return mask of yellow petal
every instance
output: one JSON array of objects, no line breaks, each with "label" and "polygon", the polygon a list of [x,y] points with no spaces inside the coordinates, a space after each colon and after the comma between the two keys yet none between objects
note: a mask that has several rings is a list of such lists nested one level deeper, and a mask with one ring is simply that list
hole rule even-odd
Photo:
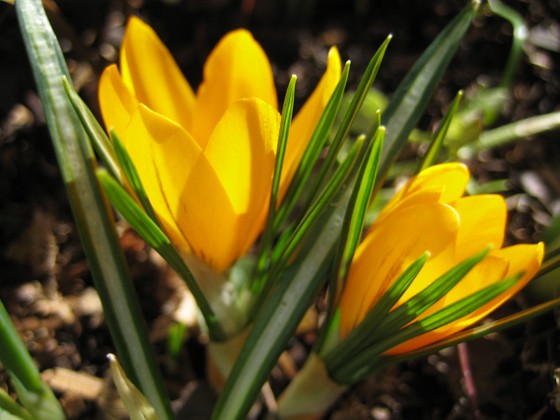
[{"label": "yellow petal", "polygon": [[416,176],[410,179],[394,196],[387,204],[380,215],[380,218],[393,211],[396,207],[409,206],[425,202],[427,196],[433,198],[439,194],[438,201],[445,203],[449,203],[458,199],[464,194],[470,175],[468,169],[464,164],[458,163],[447,163],[433,166],[426,169],[421,172]]},{"label": "yellow petal", "polygon": [[218,272],[225,272],[235,260],[240,251],[235,242],[239,219],[233,209],[228,197],[213,168],[203,154],[196,163],[193,169],[192,175],[185,186],[181,199],[182,205],[178,215],[178,223],[188,229],[188,238],[194,254],[214,270]]},{"label": "yellow petal", "polygon": [[204,67],[203,80],[198,90],[196,106],[192,127],[189,131],[199,143],[204,148],[215,126],[232,103],[240,99],[255,97],[259,98],[270,104],[273,108],[277,109],[277,96],[271,67],[265,53],[249,32],[245,30],[237,30],[225,35],[208,57]]},{"label": "yellow petal", "polygon": [[[481,251],[489,245],[499,248],[502,244],[506,220],[506,209],[505,202],[501,196],[495,195],[482,195],[462,198],[458,200],[452,205],[459,214],[460,225],[456,242],[448,247],[445,252],[431,258],[400,300],[398,304],[401,304],[425,288],[439,277],[459,263]],[[502,278],[507,268],[507,263],[505,259],[496,257],[487,257],[474,268],[470,272],[448,295],[437,304],[432,307],[434,310],[455,301],[455,296],[464,297],[463,290],[471,293],[475,291],[480,281],[496,281]],[[427,310],[426,314],[432,313]]]},{"label": "yellow petal", "polygon": [[271,178],[273,172],[279,128],[280,114],[264,101],[254,98],[235,102],[224,115],[213,132],[206,149],[205,154],[214,168],[222,184],[230,197],[234,209],[239,215],[248,212],[252,206],[257,205],[262,208],[263,202],[255,200],[255,196],[262,196],[263,192],[270,190]]},{"label": "yellow petal", "polygon": [[[535,276],[539,269],[544,255],[544,243],[536,244],[519,244],[494,251],[477,266],[465,279],[464,290],[460,290],[448,298],[447,305],[467,295],[483,288],[513,275],[524,273],[514,286],[491,301],[467,316],[455,322],[448,331],[447,335],[460,331],[482,319],[515,295]],[[508,262],[502,274],[497,276],[499,267],[494,268],[494,274],[488,264],[496,263],[499,259]]]},{"label": "yellow petal", "polygon": [[[438,308],[447,306],[471,294],[507,277],[523,272],[525,273],[519,281],[511,288],[469,315],[450,324],[406,342],[386,352],[393,355],[405,353],[429,345],[446,338],[474,324],[489,314],[521,290],[534,276],[538,272],[544,253],[544,245],[540,243],[535,245],[525,244],[513,246],[496,251],[487,257],[480,263],[463,279],[461,283],[448,294],[442,303],[438,302]],[[435,308],[429,312],[434,312]]]},{"label": "yellow petal", "polygon": [[498,249],[502,246],[506,227],[507,211],[505,200],[500,195],[475,195],[462,198],[453,203],[453,207],[459,212],[461,222],[457,245],[457,252],[456,259],[462,260],[471,256],[480,251],[490,244],[494,249]]},{"label": "yellow petal", "polygon": [[167,49],[152,29],[138,18],[132,16],[128,23],[121,47],[120,61],[121,71],[125,83],[135,94],[139,101],[158,113],[176,122],[187,130],[192,119],[195,99],[192,89],[184,77],[175,61]]},{"label": "yellow petal", "polygon": [[222,272],[229,268],[233,262],[246,253],[262,230],[268,205],[275,158],[275,151],[279,128],[280,115],[276,110],[263,101],[254,98],[236,102],[230,107],[216,126],[205,152],[205,159],[199,160],[184,190],[182,200],[186,210],[179,215],[179,225],[189,227],[189,241],[197,253],[202,256],[215,270]]},{"label": "yellow petal", "polygon": [[436,187],[429,187],[416,192],[411,195],[402,195],[399,199],[395,199],[396,195],[386,204],[376,219],[376,223],[382,223],[388,215],[408,207],[412,207],[418,205],[423,205],[439,203],[441,199],[443,188],[435,186]]},{"label": "yellow petal", "polygon": [[468,320],[458,323],[459,330],[481,319],[493,311],[520,291],[538,272],[544,256],[544,245],[542,242],[537,244],[519,244],[508,247],[492,252],[492,255],[505,259],[509,262],[507,273],[504,274],[503,278],[509,277],[517,274],[524,273],[514,286],[470,315]]},{"label": "yellow petal", "polygon": [[432,255],[414,281],[399,300],[395,306],[398,306],[426,288],[434,281],[458,263],[454,258],[456,245],[455,242],[450,243],[448,247],[440,253],[436,255]]},{"label": "yellow petal", "polygon": [[140,105],[137,112],[133,114],[126,138],[126,147],[135,165],[149,199],[165,229],[177,247],[188,250],[188,231],[181,229],[185,226],[177,224],[181,196],[187,179],[195,163],[203,153],[187,132],[174,122],[152,111],[147,107]]},{"label": "yellow petal", "polygon": [[463,195],[465,191],[470,175],[468,168],[463,164],[454,162],[432,166],[420,173],[411,184],[408,189],[407,194],[434,186],[440,187],[444,188],[441,199],[442,202],[447,203],[454,201]]},{"label": "yellow petal", "polygon": [[509,265],[509,261],[505,258],[495,255],[489,255],[480,262],[439,302],[434,307],[430,312],[426,312],[421,318],[425,318],[430,313],[440,308],[448,306],[465,298],[474,293],[503,279],[508,271]]},{"label": "yellow petal", "polygon": [[445,204],[437,203],[409,207],[388,215],[383,223],[373,225],[365,239],[358,248],[352,264],[340,303],[341,317],[341,332],[344,337],[359,323],[387,289],[409,265],[425,251],[429,251],[436,256],[454,245],[459,226],[458,215],[453,208]]},{"label": "yellow petal", "polygon": [[329,52],[328,56],[327,67],[321,79],[313,92],[294,119],[291,128],[284,161],[281,191],[285,191],[291,180],[294,174],[316,126],[336,86],[340,79],[341,71],[341,62],[338,50],[333,46]]},{"label": "yellow petal", "polygon": [[[505,259],[493,256],[488,256],[478,264],[443,298],[422,314],[418,319],[423,319],[437,311],[458,301],[476,292],[489,285],[501,280],[507,271],[508,263]],[[463,320],[471,320],[469,316],[426,333],[398,345],[385,352],[388,354],[395,355],[409,352],[434,343],[441,340],[475,322],[474,320],[463,325]]]},{"label": "yellow petal", "polygon": [[132,94],[124,84],[116,66],[117,65],[109,65],[103,72],[100,79],[98,91],[100,110],[107,130],[113,128],[122,140],[124,141],[125,134],[132,115],[136,110],[138,103]]}]

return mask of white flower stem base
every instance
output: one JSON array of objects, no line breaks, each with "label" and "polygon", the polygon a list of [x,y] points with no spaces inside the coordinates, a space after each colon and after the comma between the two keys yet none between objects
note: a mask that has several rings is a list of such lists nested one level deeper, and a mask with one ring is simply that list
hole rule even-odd
[{"label": "white flower stem base", "polygon": [[335,383],[328,375],[324,362],[314,353],[312,353],[303,367],[281,395],[278,400],[278,407],[277,418],[284,420],[296,420],[318,419],[329,409],[346,390],[347,386]]}]

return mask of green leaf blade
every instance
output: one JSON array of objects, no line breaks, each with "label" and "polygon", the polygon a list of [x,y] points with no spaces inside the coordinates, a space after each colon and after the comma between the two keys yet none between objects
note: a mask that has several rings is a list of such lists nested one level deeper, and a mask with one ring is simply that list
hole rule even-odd
[{"label": "green leaf blade", "polygon": [[163,419],[171,418],[171,409],[161,375],[157,368],[142,315],[119,243],[112,218],[94,174],[95,165],[93,151],[78,117],[69,101],[62,82],[63,77],[71,81],[60,47],[47,18],[41,0],[18,0],[15,6],[27,53],[30,60],[63,180],[66,186],[70,203],[96,287],[104,306],[105,315],[113,340],[129,376],[134,379],[156,408],[159,416]]},{"label": "green leaf blade", "polygon": [[452,58],[469,26],[474,15],[476,5],[469,5],[447,26],[429,46],[402,81],[382,116],[382,123],[387,129],[384,149],[381,158],[381,164],[377,187],[379,189],[393,163],[407,140],[409,134],[418,122],[436,87]]},{"label": "green leaf blade", "polygon": [[216,340],[223,339],[224,333],[212,308],[189,269],[176,251],[168,237],[154,220],[149,217],[145,212],[117,181],[112,178],[104,169],[97,169],[97,176],[110,201],[116,209],[151,247],[155,249],[182,278],[193,295],[209,329],[211,337]]},{"label": "green leaf blade", "polygon": [[284,272],[284,278],[278,282],[267,303],[256,316],[254,325],[228,379],[211,418],[216,420],[244,419],[247,413],[275,363],[319,289],[324,282],[324,277],[339,237],[353,183],[349,182],[340,192],[335,201],[336,206],[325,213],[324,228],[319,230],[317,235],[310,235],[311,244],[307,252],[307,257]]}]

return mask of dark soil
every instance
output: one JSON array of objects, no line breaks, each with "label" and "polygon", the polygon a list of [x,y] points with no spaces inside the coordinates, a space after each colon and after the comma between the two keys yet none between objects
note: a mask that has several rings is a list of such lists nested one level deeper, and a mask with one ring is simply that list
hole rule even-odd
[{"label": "dark soil", "polygon": [[[458,0],[369,2],[365,0],[292,1],[218,0],[92,0],[87,2],[60,0],[52,13],[54,28],[60,36],[78,91],[97,114],[96,87],[100,71],[116,58],[126,16],[137,14],[151,24],[172,52],[193,86],[199,84],[204,58],[223,34],[240,26],[249,28],[273,62],[279,95],[283,95],[291,74],[298,74],[297,101],[300,105],[321,74],[328,45],[337,44],[344,59],[352,59],[351,86],[355,86],[371,55],[389,33],[395,34],[375,86],[389,95],[428,44],[467,2]],[[107,378],[107,353],[114,351],[66,199],[12,5],[0,3],[0,226],[0,296],[41,371],[60,367],[82,373],[85,379]],[[554,312],[525,324],[466,345],[474,391],[468,392],[455,348],[391,368],[352,388],[327,415],[333,419],[452,419],[473,418],[504,419],[559,419],[560,397],[553,370],[559,365],[560,336]],[[121,239],[170,394],[173,399],[192,397],[181,418],[207,418],[213,395],[204,385],[205,363],[203,346],[193,327],[176,359],[166,352],[167,329],[179,317],[176,310],[185,294],[183,284],[123,222]],[[560,210],[560,133],[555,131],[484,153],[467,162],[479,182],[505,178],[510,209],[509,243],[540,241],[548,223]],[[526,20],[531,36],[515,78],[511,97],[495,125],[560,110],[560,4],[557,0],[517,0],[509,2]],[[494,87],[499,83],[511,42],[511,26],[503,20],[485,13],[475,21],[420,124],[420,129],[432,131],[459,89],[473,89],[480,82]],[[70,418],[105,418],[112,410],[111,392],[87,396],[87,387],[74,382],[71,386],[54,386]],[[273,388],[282,387],[302,361],[315,336],[312,330],[293,338],[286,360],[272,373]],[[504,316],[555,296],[559,288],[547,284],[524,292],[499,310],[496,316]],[[10,390],[5,374],[1,375],[3,386]],[[414,157],[417,149],[411,148],[406,155]]]}]

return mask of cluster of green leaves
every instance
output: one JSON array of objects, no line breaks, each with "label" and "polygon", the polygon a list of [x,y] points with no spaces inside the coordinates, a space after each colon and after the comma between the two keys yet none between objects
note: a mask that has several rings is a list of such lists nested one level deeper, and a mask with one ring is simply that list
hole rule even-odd
[{"label": "cluster of green leaves", "polygon": [[[243,349],[230,375],[214,412],[214,419],[224,418],[225,413],[232,418],[242,418],[248,410],[268,376],[270,371],[301,318],[325,280],[330,279],[328,318],[324,325],[328,326],[343,285],[353,255],[362,233],[367,207],[406,141],[411,130],[417,123],[439,80],[457,48],[474,14],[474,8],[468,6],[435,40],[405,78],[381,118],[381,123],[374,121],[369,131],[370,146],[364,152],[359,165],[351,165],[356,169],[346,177],[347,181],[338,193],[333,207],[321,206],[320,229],[307,237],[300,255],[301,262],[290,267],[286,277],[273,293],[257,317]],[[326,182],[322,175],[328,173],[331,161],[338,153],[344,140],[348,141],[348,133],[370,89],[387,46],[386,41],[371,60],[335,135],[316,182],[320,184]],[[358,370],[354,369],[350,378],[340,377],[345,380],[354,380],[356,375],[362,374],[363,365]],[[359,137],[345,159],[352,158],[353,148],[360,144]],[[372,366],[366,363],[365,368],[368,372],[372,370]],[[345,166],[343,161],[338,170]]]},{"label": "cluster of green leaves", "polygon": [[0,389],[0,418],[19,418],[29,420],[36,418],[49,418],[54,420],[65,419],[64,414],[61,406],[51,390],[42,380],[34,362],[20,338],[3,304],[0,302],[0,345],[0,361],[7,370],[16,390],[19,399],[22,405],[17,404],[4,389]]},{"label": "cluster of green leaves", "polygon": [[382,355],[385,351],[399,344],[448,324],[470,314],[514,285],[521,275],[516,275],[489,286],[449,306],[439,310],[419,320],[414,321],[441,299],[466,276],[471,269],[487,255],[488,249],[452,268],[420,292],[394,309],[393,308],[417,276],[430,255],[425,254],[407,268],[370,311],[359,325],[350,333],[348,337],[339,343],[324,356],[325,363],[331,376],[337,383],[350,385],[388,364],[385,360],[392,357]]}]

